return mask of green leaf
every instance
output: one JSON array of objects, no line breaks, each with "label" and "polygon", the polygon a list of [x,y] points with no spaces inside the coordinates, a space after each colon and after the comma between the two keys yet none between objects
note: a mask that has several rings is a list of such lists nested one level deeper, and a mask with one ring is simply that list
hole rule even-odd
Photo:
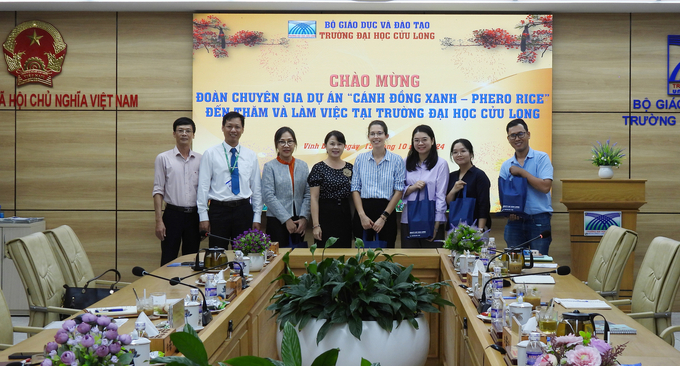
[{"label": "green leaf", "polygon": [[267,359],[254,356],[242,356],[226,360],[223,362],[219,362],[220,366],[224,365],[239,366],[272,366],[273,363]]},{"label": "green leaf", "polygon": [[381,366],[380,363],[372,363],[369,361],[363,358],[362,357],[361,366]]},{"label": "green leaf", "polygon": [[356,238],[355,241],[355,246],[357,249],[362,248],[364,248],[364,243],[362,239],[358,238]]},{"label": "green leaf", "polygon": [[286,366],[283,362],[278,360],[274,360],[270,358],[265,358],[269,361],[275,366]]},{"label": "green leaf", "polygon": [[168,356],[166,357],[158,357],[151,360],[150,359],[150,363],[153,364],[159,363],[166,364],[172,366],[178,366],[182,365],[189,366],[207,366],[207,364],[201,365],[195,363],[186,357],[176,356]]},{"label": "green leaf", "polygon": [[329,248],[330,247],[336,243],[338,239],[337,237],[329,237],[325,244],[325,248]]},{"label": "green leaf", "polygon": [[128,365],[132,362],[133,358],[133,354],[128,352],[124,352],[118,359],[119,359],[118,364],[121,365]]},{"label": "green leaf", "polygon": [[317,346],[323,338],[324,338],[330,329],[332,325],[331,321],[330,320],[326,320],[326,321],[320,328],[317,334],[316,342]]},{"label": "green leaf", "polygon": [[316,252],[317,246],[317,245],[315,242],[314,244],[310,246],[310,250],[313,257],[315,250]]},{"label": "green leaf", "polygon": [[203,343],[190,325],[185,325],[183,332],[174,332],[170,337],[173,343],[178,350],[180,352],[187,358],[196,364],[202,366],[209,366],[207,353]]},{"label": "green leaf", "polygon": [[302,361],[301,358],[301,349],[298,334],[294,327],[291,323],[287,322],[284,327],[283,336],[281,347],[281,353],[282,359],[285,364],[289,366],[301,366]]},{"label": "green leaf", "polygon": [[348,319],[348,326],[351,334],[355,336],[355,338],[361,340],[362,328],[362,321],[360,317],[355,313],[352,317]]},{"label": "green leaf", "polygon": [[316,358],[310,366],[336,366],[339,350],[339,348],[333,348],[323,353]]},{"label": "green leaf", "polygon": [[412,264],[401,272],[397,278],[395,279],[394,284],[399,284],[404,282],[408,279],[410,274],[411,274],[413,268],[413,264]]}]

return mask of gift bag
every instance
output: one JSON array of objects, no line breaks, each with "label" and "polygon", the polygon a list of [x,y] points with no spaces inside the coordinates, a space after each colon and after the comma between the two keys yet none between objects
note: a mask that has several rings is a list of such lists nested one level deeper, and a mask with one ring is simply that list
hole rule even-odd
[{"label": "gift bag", "polygon": [[506,216],[513,214],[520,216],[525,216],[524,212],[527,194],[528,183],[526,178],[511,175],[508,180],[499,177],[498,182],[499,192],[499,196],[501,207],[500,213]]},{"label": "gift bag", "polygon": [[[416,200],[407,202],[408,218],[408,226],[409,232],[408,239],[428,239],[433,237],[435,221],[435,201],[429,200],[427,185],[426,187],[418,191]],[[424,197],[421,201],[420,196],[420,192],[424,192]]]},{"label": "gift bag", "polygon": [[449,204],[449,217],[448,228],[450,229],[456,226],[462,221],[471,226],[474,221],[474,212],[477,198],[467,197],[467,185],[463,187],[462,197],[458,197]]},{"label": "gift bag", "polygon": [[379,239],[379,235],[376,231],[375,236],[373,241],[368,241],[367,238],[367,231],[363,229],[363,235],[362,239],[364,243],[364,248],[385,248],[387,247],[387,243],[386,241],[382,241]]}]

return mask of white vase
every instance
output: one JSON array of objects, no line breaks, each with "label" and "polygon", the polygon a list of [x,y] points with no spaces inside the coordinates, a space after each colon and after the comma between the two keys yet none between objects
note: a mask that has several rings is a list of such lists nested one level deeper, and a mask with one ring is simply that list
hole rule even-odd
[{"label": "white vase", "polygon": [[613,177],[614,173],[612,168],[614,167],[610,166],[599,166],[599,170],[598,174],[601,179],[610,179]]},{"label": "white vase", "polygon": [[256,272],[261,270],[264,266],[265,258],[263,254],[261,253],[251,253],[249,254],[250,262],[250,266],[249,270],[250,272],[254,271]]},{"label": "white vase", "polygon": [[[420,329],[413,328],[407,321],[403,321],[397,328],[396,320],[392,332],[388,332],[383,329],[374,321],[363,321],[361,340],[356,339],[350,332],[347,324],[334,324],[317,347],[316,340],[317,332],[324,322],[313,319],[299,332],[302,360],[302,366],[309,366],[317,356],[330,349],[335,348],[340,348],[337,365],[360,365],[362,357],[374,363],[391,366],[422,366],[426,364],[430,340],[430,333],[429,326],[424,316],[418,316],[417,321]],[[277,331],[277,347],[280,353],[282,338],[282,331]]]}]

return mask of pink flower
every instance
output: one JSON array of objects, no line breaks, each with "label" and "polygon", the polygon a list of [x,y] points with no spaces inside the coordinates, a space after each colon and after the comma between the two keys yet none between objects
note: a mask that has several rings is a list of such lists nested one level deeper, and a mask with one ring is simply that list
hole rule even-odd
[{"label": "pink flower", "polygon": [[600,366],[601,362],[601,358],[600,354],[596,348],[577,345],[574,349],[565,353],[565,355],[567,362],[570,366]]},{"label": "pink flower", "polygon": [[556,356],[552,354],[544,354],[536,361],[539,362],[534,365],[538,366],[557,366],[558,364]]},{"label": "pink flower", "polygon": [[557,337],[555,339],[555,344],[556,346],[565,345],[569,346],[578,345],[582,345],[583,343],[583,338],[579,336],[575,336],[572,334],[568,334],[570,335]]},{"label": "pink flower", "polygon": [[596,349],[601,353],[599,354],[603,354],[611,350],[612,348],[608,343],[600,339],[596,338],[592,338],[590,344],[590,346],[595,348]]}]

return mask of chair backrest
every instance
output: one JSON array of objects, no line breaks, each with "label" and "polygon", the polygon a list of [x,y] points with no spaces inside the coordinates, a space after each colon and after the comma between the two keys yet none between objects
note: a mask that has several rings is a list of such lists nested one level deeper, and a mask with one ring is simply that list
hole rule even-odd
[{"label": "chair backrest", "polygon": [[72,228],[66,225],[63,225],[54,229],[43,231],[47,237],[55,254],[58,263],[64,275],[65,283],[71,287],[83,287],[87,281],[95,277],[92,267],[87,255],[80,241]]},{"label": "chair backrest", "polygon": [[631,254],[634,250],[638,240],[638,236],[636,232],[615,226],[610,226],[602,238],[597,248],[590,266],[587,283],[589,287],[596,291],[601,292],[606,299],[617,299],[624,268]]},{"label": "chair backrest", "polygon": [[34,310],[34,307],[41,307],[52,306],[61,307],[65,289],[63,287],[65,281],[60,268],[46,236],[41,231],[20,238],[14,239],[6,243],[6,255],[13,260],[25,288],[29,306],[29,326],[43,327],[53,321],[59,320],[59,315],[55,313],[48,313]]},{"label": "chair backrest", "polygon": [[0,288],[0,324],[6,324],[0,327],[0,344],[5,344],[12,345],[14,341],[13,338],[13,331],[12,326],[11,315],[3,293]]},{"label": "chair backrest", "polygon": [[[655,237],[651,243],[638,272],[633,292],[632,305],[631,309],[633,313],[648,312],[660,313],[671,312],[680,279],[680,242],[664,237]],[[669,316],[668,318],[655,318],[635,319],[640,323],[657,334],[672,324]]]}]

